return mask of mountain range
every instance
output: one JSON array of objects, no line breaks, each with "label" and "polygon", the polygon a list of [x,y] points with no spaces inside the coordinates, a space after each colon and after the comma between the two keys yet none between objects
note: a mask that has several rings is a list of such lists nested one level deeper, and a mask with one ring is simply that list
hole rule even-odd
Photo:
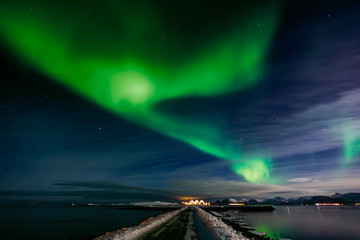
[{"label": "mountain range", "polygon": [[229,198],[222,200],[217,200],[216,203],[218,205],[227,205],[230,203],[260,204],[281,205],[307,205],[305,204],[312,205],[318,203],[330,203],[351,204],[360,203],[360,193],[349,193],[343,194],[337,193],[331,196],[303,196],[296,199],[291,198],[287,199],[282,197],[275,197],[271,199],[255,199],[243,198],[237,199],[233,198]]}]

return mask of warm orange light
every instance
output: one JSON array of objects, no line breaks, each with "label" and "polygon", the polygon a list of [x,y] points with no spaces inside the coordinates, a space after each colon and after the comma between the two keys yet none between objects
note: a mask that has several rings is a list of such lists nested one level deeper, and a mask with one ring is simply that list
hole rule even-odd
[{"label": "warm orange light", "polygon": [[343,204],[337,203],[316,203],[316,206],[339,206]]},{"label": "warm orange light", "polygon": [[191,200],[188,202],[182,202],[182,204],[187,205],[202,205],[207,206],[211,204],[208,202],[203,201],[205,200]]},{"label": "warm orange light", "polygon": [[228,205],[234,206],[238,206],[245,205],[245,203],[229,203]]}]

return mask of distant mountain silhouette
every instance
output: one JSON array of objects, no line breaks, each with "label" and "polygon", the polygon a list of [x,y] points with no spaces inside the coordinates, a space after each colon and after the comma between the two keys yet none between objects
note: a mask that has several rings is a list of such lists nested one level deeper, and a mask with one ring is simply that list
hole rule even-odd
[{"label": "distant mountain silhouette", "polygon": [[252,204],[252,205],[256,204],[279,205],[305,205],[307,204],[312,205],[318,203],[332,203],[349,204],[360,203],[360,193],[351,193],[341,194],[337,193],[332,196],[304,196],[297,199],[288,199],[280,197],[276,197],[271,199],[252,199],[242,198],[238,200],[234,198],[229,198],[222,200],[215,201],[217,205],[227,205],[230,203],[239,203]]},{"label": "distant mountain silhouette", "polygon": [[360,202],[360,193],[347,193],[345,194],[335,195],[334,197],[341,199],[348,202]]}]

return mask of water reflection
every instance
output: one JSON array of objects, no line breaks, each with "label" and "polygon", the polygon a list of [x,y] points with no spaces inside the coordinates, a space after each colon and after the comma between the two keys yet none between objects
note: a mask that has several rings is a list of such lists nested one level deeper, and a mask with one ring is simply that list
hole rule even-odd
[{"label": "water reflection", "polygon": [[271,212],[246,213],[247,220],[251,225],[259,230],[268,233],[276,239],[282,237],[288,237],[294,240],[301,240],[305,239],[312,240],[347,239],[360,239],[360,230],[359,226],[360,218],[360,207],[352,206],[275,206],[276,210]]},{"label": "water reflection", "polygon": [[319,218],[321,219],[322,218],[320,210],[320,207],[318,205],[317,207],[319,214]]},{"label": "water reflection", "polygon": [[290,209],[288,205],[287,208],[287,210],[289,218],[291,217],[290,213]]}]

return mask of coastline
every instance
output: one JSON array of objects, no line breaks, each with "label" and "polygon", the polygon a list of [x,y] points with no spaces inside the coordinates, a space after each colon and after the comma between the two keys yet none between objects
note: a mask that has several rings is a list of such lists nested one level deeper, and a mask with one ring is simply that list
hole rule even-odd
[{"label": "coastline", "polygon": [[[107,233],[94,239],[97,240],[134,239],[158,239],[159,235],[167,238],[166,236],[171,237],[171,239],[199,239],[197,235],[199,231],[199,224],[203,224],[211,234],[212,236],[207,238],[220,239],[232,239],[237,240],[258,239],[271,239],[269,238],[263,238],[264,235],[257,235],[253,228],[251,229],[253,233],[247,231],[250,229],[242,228],[237,228],[234,223],[230,224],[224,217],[226,216],[221,214],[216,214],[216,212],[225,212],[233,210],[246,212],[263,211],[272,211],[275,209],[271,206],[228,206],[224,207],[216,206],[211,207],[211,206],[202,207],[196,206],[188,206],[184,207],[176,206],[167,207],[159,206],[132,206],[128,208],[127,206],[123,206],[117,209],[155,210],[161,210],[166,212],[157,216],[148,219],[135,226]],[[202,223],[194,224],[194,217],[196,215],[201,219]],[[173,230],[180,233],[174,236]]]}]

